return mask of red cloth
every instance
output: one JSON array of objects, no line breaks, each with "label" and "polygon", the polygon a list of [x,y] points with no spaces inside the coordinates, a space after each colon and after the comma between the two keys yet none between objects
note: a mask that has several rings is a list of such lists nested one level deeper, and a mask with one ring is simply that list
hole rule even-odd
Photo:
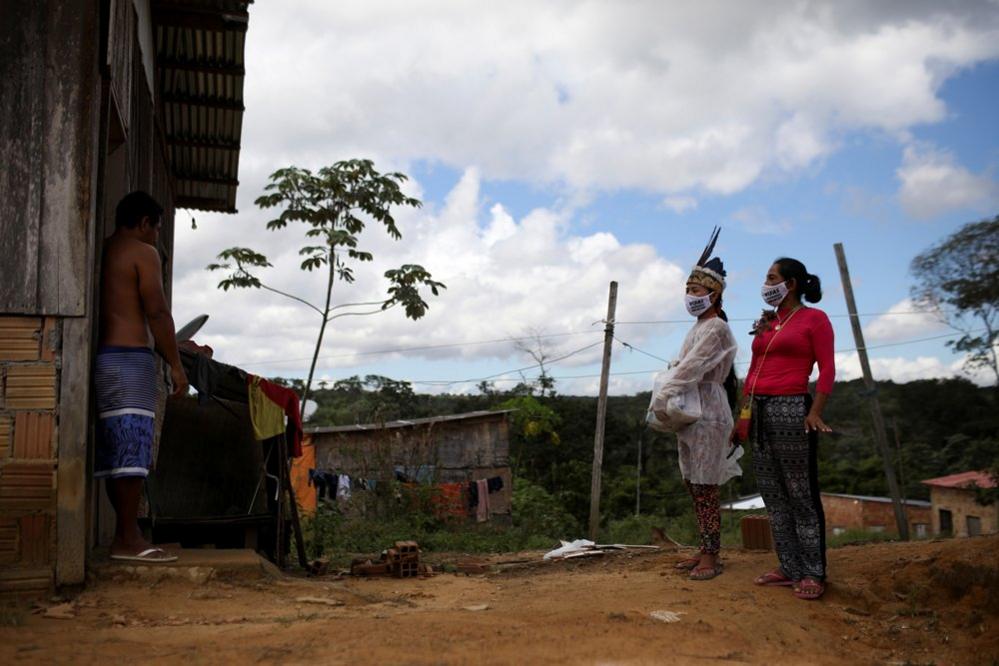
[{"label": "red cloth", "polygon": [[444,521],[464,520],[467,516],[467,502],[465,494],[466,483],[444,483],[435,485],[431,500],[431,506],[435,517]]},{"label": "red cloth", "polygon": [[[303,454],[302,444],[303,428],[301,419],[299,397],[293,390],[273,383],[260,377],[259,386],[262,392],[273,402],[283,409],[293,430],[291,446],[291,456],[300,458]],[[248,381],[252,381],[252,376],[248,375]]]},{"label": "red cloth", "polygon": [[[803,306],[778,333],[775,329],[776,321],[772,322],[769,329],[754,338],[752,345],[752,359],[744,386],[744,394],[773,395],[793,395],[807,393],[809,379],[814,364],[818,363],[819,373],[816,391],[828,394],[832,392],[835,376],[834,345],[834,333],[828,317],[822,310]],[[783,322],[789,313],[780,311],[779,318]],[[776,334],[763,362],[763,354]]]}]

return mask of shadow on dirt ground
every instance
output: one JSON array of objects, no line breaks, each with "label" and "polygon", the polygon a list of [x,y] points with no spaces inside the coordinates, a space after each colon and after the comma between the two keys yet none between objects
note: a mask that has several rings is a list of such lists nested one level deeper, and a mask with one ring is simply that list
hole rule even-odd
[{"label": "shadow on dirt ground", "polygon": [[[693,582],[671,567],[683,552],[624,553],[576,561],[496,566],[512,557],[477,558],[482,573],[437,575],[418,579],[307,579],[270,575],[257,578],[214,576],[204,581],[172,576],[138,578],[122,575],[97,580],[72,599],[54,601],[34,610],[7,607],[0,618],[0,663],[94,663],[138,658],[147,663],[207,662],[316,663],[596,663],[967,664],[999,664],[999,537],[843,547],[829,552],[830,588],[821,602],[796,600],[787,588],[758,588],[751,579],[774,564],[770,553],[734,551],[725,554],[725,572],[713,581]],[[540,554],[519,554],[517,560],[540,559]],[[477,559],[455,555],[453,562]]]}]

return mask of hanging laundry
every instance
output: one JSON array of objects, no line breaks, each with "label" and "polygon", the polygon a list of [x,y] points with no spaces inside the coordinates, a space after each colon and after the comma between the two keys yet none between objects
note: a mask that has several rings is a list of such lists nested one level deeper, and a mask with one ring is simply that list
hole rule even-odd
[{"label": "hanging laundry", "polygon": [[311,468],[308,473],[309,477],[309,484],[315,486],[317,490],[317,499],[325,499],[327,492],[327,482],[326,475],[322,472]]},{"label": "hanging laundry", "polygon": [[267,381],[256,376],[248,375],[247,380],[249,411],[255,437],[259,440],[265,440],[283,434],[285,430],[285,415],[280,406],[270,399],[264,390],[262,384]]},{"label": "hanging laundry", "polygon": [[478,485],[476,481],[467,482],[468,507],[470,511],[476,511],[479,499],[478,494]]},{"label": "hanging laundry", "polygon": [[488,480],[484,479],[480,479],[475,482],[477,487],[478,501],[476,509],[476,518],[477,522],[486,522],[489,518]]},{"label": "hanging laundry", "polygon": [[303,427],[301,418],[299,397],[293,390],[273,383],[265,379],[258,378],[260,389],[273,403],[283,410],[288,419],[289,426],[292,431],[289,454],[294,457],[301,457],[303,453],[302,447]]},{"label": "hanging laundry", "polygon": [[339,500],[348,501],[351,497],[351,478],[346,474],[339,474],[336,489],[336,498]]},{"label": "hanging laundry", "polygon": [[498,476],[493,476],[495,477],[491,477],[487,480],[488,492],[491,493],[497,492],[503,489],[504,484],[502,477]]}]

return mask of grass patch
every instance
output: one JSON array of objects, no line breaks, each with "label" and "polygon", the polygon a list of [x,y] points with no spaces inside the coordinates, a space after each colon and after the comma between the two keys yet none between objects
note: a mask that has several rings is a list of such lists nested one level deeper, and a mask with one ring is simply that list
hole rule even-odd
[{"label": "grass patch", "polygon": [[836,548],[849,545],[856,545],[881,542],[896,541],[897,539],[894,535],[886,533],[872,532],[860,529],[849,529],[838,535],[832,535],[827,537],[827,547],[832,548]]}]

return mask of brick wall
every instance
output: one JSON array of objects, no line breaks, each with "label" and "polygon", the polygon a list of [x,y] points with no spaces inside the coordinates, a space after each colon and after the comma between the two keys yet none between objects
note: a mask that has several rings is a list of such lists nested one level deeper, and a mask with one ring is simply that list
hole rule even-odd
[{"label": "brick wall", "polygon": [[[827,531],[832,532],[838,528],[871,531],[881,531],[891,534],[897,534],[897,527],[892,502],[866,501],[858,498],[842,497],[822,494],[822,502],[825,513]],[[907,505],[906,510],[907,521],[909,525],[910,537],[929,536],[930,514],[930,507]],[[919,525],[926,526],[918,530]]]},{"label": "brick wall", "polygon": [[861,529],[863,524],[862,506],[859,500],[849,498],[832,496],[823,494],[821,498],[824,511],[827,531],[832,531],[836,529]]},{"label": "brick wall", "polygon": [[52,317],[28,317],[0,315],[0,595],[34,595],[48,591],[52,585],[56,496],[55,489],[57,406],[60,320]]},{"label": "brick wall", "polygon": [[953,536],[968,536],[968,517],[975,517],[979,519],[982,534],[992,534],[999,531],[999,505],[981,505],[975,501],[976,495],[974,490],[955,488],[942,488],[933,486],[931,490],[932,518],[933,535],[941,535],[940,514],[941,510],[951,511]]}]

